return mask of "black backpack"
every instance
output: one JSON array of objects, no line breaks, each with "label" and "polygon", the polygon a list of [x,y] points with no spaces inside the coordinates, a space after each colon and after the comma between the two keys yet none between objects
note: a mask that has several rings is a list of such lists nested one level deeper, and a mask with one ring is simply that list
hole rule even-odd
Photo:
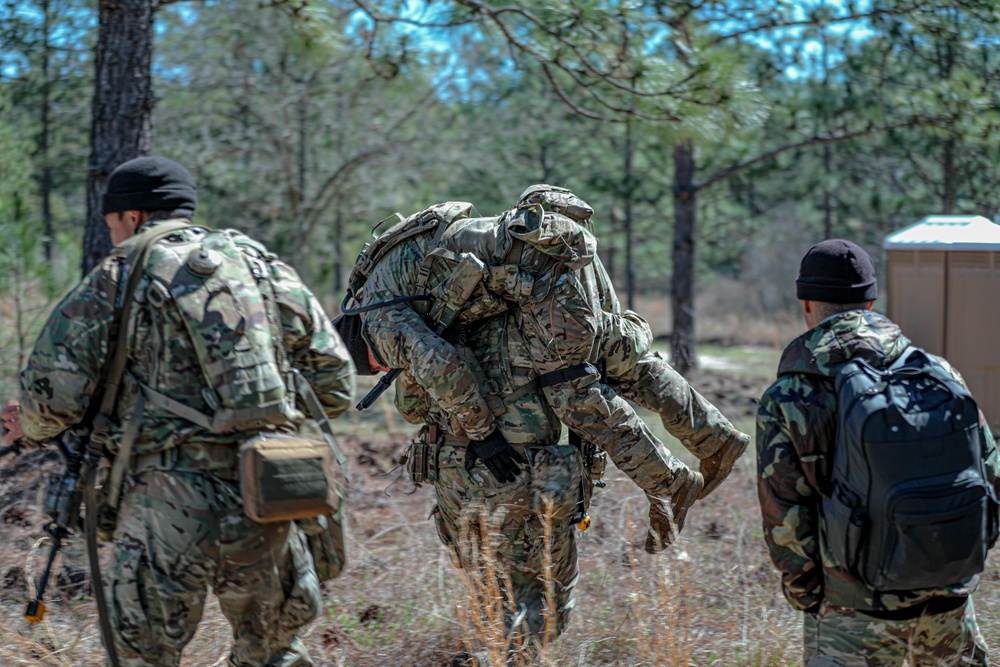
[{"label": "black backpack", "polygon": [[986,477],[979,426],[979,409],[969,393],[951,373],[921,349],[911,346],[887,368],[881,371],[858,359],[847,364],[836,377],[838,408],[837,436],[832,460],[830,495],[822,499],[826,542],[836,561],[868,586],[880,591],[907,591],[958,584],[983,570],[987,552],[996,540],[998,508],[995,490]]}]

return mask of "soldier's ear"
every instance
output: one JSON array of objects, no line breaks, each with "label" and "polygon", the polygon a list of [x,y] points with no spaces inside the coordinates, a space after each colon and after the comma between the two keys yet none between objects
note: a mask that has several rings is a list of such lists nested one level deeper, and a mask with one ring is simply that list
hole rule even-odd
[{"label": "soldier's ear", "polygon": [[387,372],[392,369],[384,365],[378,358],[370,346],[367,346],[369,366],[373,371],[380,372]]}]

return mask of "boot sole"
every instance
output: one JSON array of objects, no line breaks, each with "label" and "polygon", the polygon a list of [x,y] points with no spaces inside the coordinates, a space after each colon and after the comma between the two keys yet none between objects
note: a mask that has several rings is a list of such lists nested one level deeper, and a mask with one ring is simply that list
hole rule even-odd
[{"label": "boot sole", "polygon": [[749,444],[749,440],[741,440],[737,439],[737,445],[742,444],[742,446],[737,446],[730,449],[726,454],[715,476],[710,480],[706,478],[704,487],[699,495],[699,499],[704,499],[722,483],[731,473],[734,468],[736,463],[746,450]]}]

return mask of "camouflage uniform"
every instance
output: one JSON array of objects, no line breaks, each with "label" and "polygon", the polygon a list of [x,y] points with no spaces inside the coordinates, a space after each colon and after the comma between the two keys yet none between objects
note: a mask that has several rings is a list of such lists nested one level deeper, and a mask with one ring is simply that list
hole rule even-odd
[{"label": "camouflage uniform", "polygon": [[[599,309],[613,316],[605,318],[604,337],[596,346],[604,363],[609,384],[622,396],[659,415],[665,429],[701,461],[700,471],[705,474],[705,486],[699,497],[704,498],[722,483],[749,444],[749,436],[735,429],[719,410],[690,386],[685,379],[672,368],[660,352],[649,352],[643,355],[626,354],[619,362],[616,358],[621,346],[627,347],[635,329],[630,320],[638,319],[650,334],[647,325],[634,313],[622,309],[609,277],[596,253],[593,262],[581,269],[592,292],[588,295],[599,304]],[[546,184],[534,184],[525,189],[518,201],[518,205],[537,204],[548,210],[565,215],[592,232],[593,208],[569,190]]]},{"label": "camouflage uniform", "polygon": [[[118,656],[123,667],[176,666],[199,621],[207,587],[212,587],[233,630],[234,641],[229,660],[231,667],[312,665],[296,633],[316,616],[320,604],[319,584],[304,534],[292,523],[257,524],[244,517],[235,465],[239,443],[255,433],[214,434],[167,411],[147,406],[134,445],[135,457],[122,500],[106,588]],[[47,441],[81,422],[93,398],[109,350],[110,330],[127,256],[122,243],[55,308],[38,339],[22,376],[21,413],[26,436],[35,442]],[[291,364],[311,383],[330,418],[346,410],[353,390],[353,363],[320,305],[292,268],[268,256],[257,243],[243,236],[242,244],[267,263],[283,326],[284,344]],[[134,413],[139,381],[199,410],[211,412],[200,392],[205,383],[190,340],[182,335],[154,342],[163,332],[155,317],[180,317],[175,311],[155,316],[146,305],[149,276],[139,283],[129,330],[126,378],[115,412],[123,422]],[[122,437],[122,423],[113,424],[105,446],[115,454]],[[138,228],[137,237],[154,230],[161,222],[149,222]],[[190,228],[174,233],[190,239],[200,231]]]},{"label": "camouflage uniform", "polygon": [[[765,536],[772,559],[782,575],[783,594],[795,608],[805,612],[805,660],[808,667],[835,665],[899,666],[907,655],[914,665],[986,664],[986,648],[975,621],[971,598],[964,602],[977,586],[978,576],[947,588],[888,593],[869,588],[836,564],[822,538],[821,496],[827,484],[832,446],[835,440],[836,414],[835,376],[848,361],[859,358],[876,367],[885,367],[898,357],[910,343],[897,326],[880,314],[862,310],[852,310],[832,316],[792,342],[785,350],[778,368],[778,379],[762,396],[757,419],[759,490]],[[990,481],[997,486],[1000,461],[993,438],[982,420],[983,455]]]},{"label": "camouflage uniform", "polygon": [[[525,612],[529,631],[535,636],[543,630],[544,556],[540,548],[543,496],[553,502],[552,568],[557,602],[556,633],[563,631],[572,605],[577,563],[573,517],[589,499],[591,485],[584,455],[577,447],[557,445],[562,423],[603,449],[648,494],[652,518],[671,522],[671,495],[683,486],[688,492],[693,474],[657,440],[629,406],[604,383],[594,362],[606,362],[608,374],[623,378],[648,357],[647,370],[662,360],[646,354],[652,338],[647,324],[633,312],[622,313],[604,272],[590,269],[596,261],[596,242],[590,233],[566,217],[530,210],[510,211],[502,217],[453,221],[437,246],[451,254],[472,253],[491,267],[484,285],[479,285],[451,328],[438,336],[421,312],[400,304],[363,314],[372,349],[390,366],[406,368],[397,385],[397,407],[410,422],[439,425],[445,434],[429,457],[437,462],[437,524],[440,537],[462,563],[470,549],[459,544],[463,511],[474,508],[502,518],[500,553],[511,573],[515,599]],[[366,305],[417,292],[416,278],[431,248],[430,234],[411,238],[390,251],[368,279],[362,301]],[[498,484],[480,463],[468,473],[463,464],[469,439],[482,439],[496,428],[528,458],[529,464],[513,484]],[[592,362],[579,376],[503,401],[540,375]],[[432,269],[427,286],[431,294],[440,295],[453,263]],[[684,434],[706,441],[714,426],[699,423]],[[668,383],[650,382],[637,392],[637,396]],[[671,400],[674,406],[691,400],[689,396]]]}]

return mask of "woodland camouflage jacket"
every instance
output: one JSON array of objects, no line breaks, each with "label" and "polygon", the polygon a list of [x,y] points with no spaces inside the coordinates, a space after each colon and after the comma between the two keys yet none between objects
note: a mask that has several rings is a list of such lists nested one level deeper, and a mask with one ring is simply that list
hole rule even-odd
[{"label": "woodland camouflage jacket", "polygon": [[[762,510],[764,534],[773,562],[781,573],[783,592],[795,609],[815,611],[821,602],[856,610],[894,610],[917,604],[935,596],[969,595],[978,583],[978,576],[951,588],[877,594],[842,568],[834,565],[822,538],[821,494],[828,489],[828,473],[835,437],[837,405],[834,384],[837,373],[848,361],[859,358],[880,369],[897,358],[910,343],[896,325],[880,314],[862,310],[853,310],[830,317],[789,344],[780,360],[777,381],[762,395],[757,417],[759,498]],[[993,438],[981,418],[987,475],[996,487],[1000,461]]]},{"label": "woodland camouflage jacket", "polygon": [[[110,331],[127,251],[118,246],[56,306],[39,336],[21,378],[21,411],[24,430],[29,441],[43,442],[80,423],[98,387],[102,367],[109,353]],[[270,255],[260,244],[240,234],[242,246],[266,261],[283,325],[284,344],[292,367],[299,369],[314,388],[329,417],[337,417],[348,407],[354,387],[354,368],[348,352],[316,298],[291,267]],[[211,412],[200,393],[204,383],[190,340],[180,335],[159,345],[158,378],[150,379],[149,339],[156,334],[144,304],[148,277],[136,289],[136,305],[128,331],[129,351],[125,379],[116,408],[120,423],[133,413],[137,392],[135,381],[154,384],[166,394],[199,410]],[[215,435],[186,420],[148,405],[134,446],[137,453],[165,450],[183,444],[231,444],[239,435]],[[123,425],[113,424],[109,445],[114,452]],[[137,236],[155,229],[160,222],[148,222],[139,228]],[[174,234],[193,235],[201,232],[185,228]]]}]

